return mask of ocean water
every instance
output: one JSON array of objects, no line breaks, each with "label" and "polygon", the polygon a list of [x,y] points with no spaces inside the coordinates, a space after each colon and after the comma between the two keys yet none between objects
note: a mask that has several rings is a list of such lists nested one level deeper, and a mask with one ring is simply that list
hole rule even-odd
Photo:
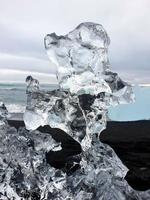
[{"label": "ocean water", "polygon": [[121,104],[115,107],[113,107],[109,108],[109,111],[108,115],[111,120],[116,121],[130,121],[145,120],[150,120],[150,87],[144,87],[136,86],[132,88],[134,89],[133,90],[135,95],[135,102],[131,104],[124,104],[126,105]]},{"label": "ocean water", "polygon": [[[13,84],[11,83],[5,84],[7,83],[0,83],[0,100],[4,102],[7,108],[10,113],[23,113],[25,111],[26,101],[26,84],[20,83]],[[40,88],[43,90],[52,90],[59,87],[57,85],[45,84],[40,84]]]},{"label": "ocean water", "polygon": [[[122,105],[122,104],[115,107],[113,107],[109,108],[108,116],[110,120],[117,121],[132,121],[144,119],[150,119],[150,87],[143,87],[135,86],[133,89],[135,94],[136,100],[134,103],[130,104]],[[0,86],[0,100],[2,100],[5,104],[7,108],[10,113],[22,113],[25,111],[26,101],[26,85],[24,84],[11,84],[1,83]],[[59,87],[56,85],[44,84],[39,87],[44,90],[52,90]]]}]

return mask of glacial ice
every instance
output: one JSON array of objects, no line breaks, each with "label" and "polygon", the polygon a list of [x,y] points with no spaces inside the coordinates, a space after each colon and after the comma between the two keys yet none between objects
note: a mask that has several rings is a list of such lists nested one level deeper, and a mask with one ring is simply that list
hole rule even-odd
[{"label": "glacial ice", "polygon": [[[44,40],[46,50],[51,61],[57,64],[57,77],[59,82],[60,90],[46,93],[39,90],[38,81],[31,77],[27,77],[27,109],[24,116],[24,120],[27,128],[33,130],[37,128],[37,126],[44,125],[49,125],[54,128],[59,128],[65,131],[75,139],[80,142],[84,150],[91,147],[92,138],[95,134],[99,134],[102,130],[106,128],[107,114],[107,110],[111,105],[115,105],[132,102],[134,98],[131,85],[121,80],[117,74],[110,71],[109,62],[107,54],[110,40],[102,25],[87,22],[79,25],[78,27],[68,34],[64,36],[58,36],[54,33],[47,35]],[[80,121],[83,125],[79,125]]]},{"label": "glacial ice", "polygon": [[[7,122],[7,113],[5,105],[2,102],[0,109],[0,200],[18,200],[49,199],[48,195],[52,192],[56,190],[58,186],[57,182],[61,183],[60,175],[61,177],[65,176],[64,172],[59,172],[60,176],[58,177],[57,176],[58,170],[51,167],[47,164],[45,157],[45,153],[51,150],[56,151],[61,149],[61,144],[55,141],[48,133],[44,133],[44,134],[39,131],[27,131],[24,127],[20,127],[18,131],[13,127],[10,127]],[[46,189],[50,187],[50,190]]]},{"label": "glacial ice", "polygon": [[5,105],[1,100],[0,102],[0,126],[4,125],[8,122],[7,121],[6,119],[8,115],[8,111]]},{"label": "glacial ice", "polygon": [[[44,40],[45,46],[50,60],[57,65],[57,76],[60,89],[51,91],[42,91],[37,80],[30,76],[26,78],[27,87],[26,91],[27,95],[27,103],[26,110],[24,114],[24,121],[27,129],[21,128],[17,131],[16,129],[5,124],[0,126],[0,151],[0,166],[2,166],[0,173],[1,182],[0,187],[0,199],[33,199],[33,193],[39,194],[35,199],[46,200],[128,200],[134,199],[145,200],[150,198],[150,191],[144,192],[139,192],[132,189],[128,184],[124,178],[128,170],[123,164],[109,145],[104,144],[99,141],[99,134],[106,128],[107,122],[107,114],[109,106],[115,106],[122,104],[130,103],[134,101],[134,96],[131,85],[125,82],[115,73],[111,71],[107,53],[110,40],[102,25],[87,22],[81,24],[67,35],[63,36],[58,36],[54,33],[47,35]],[[68,175],[67,173],[60,169],[56,169],[46,163],[45,153],[51,150],[56,151],[61,149],[61,144],[57,143],[50,135],[36,130],[38,127],[48,125],[53,128],[58,128],[64,131],[81,144],[82,150],[80,164],[80,168]],[[5,112],[5,107],[1,106],[2,109],[0,113],[1,121],[6,121]]]}]

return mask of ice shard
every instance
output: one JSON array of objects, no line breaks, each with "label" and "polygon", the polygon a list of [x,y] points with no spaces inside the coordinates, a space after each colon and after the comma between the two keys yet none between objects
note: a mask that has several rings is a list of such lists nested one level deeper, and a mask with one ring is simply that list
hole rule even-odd
[{"label": "ice shard", "polygon": [[36,80],[31,77],[27,77],[27,89],[28,99],[27,110],[24,116],[24,120],[27,128],[36,129],[38,125],[43,125],[48,124],[52,127],[60,128],[68,133],[76,140],[80,141],[83,149],[87,149],[91,147],[92,138],[95,134],[99,134],[102,130],[106,128],[107,112],[109,106],[124,103],[129,103],[133,101],[134,97],[131,85],[121,80],[118,75],[110,70],[110,67],[107,53],[110,40],[102,25],[87,22],[81,24],[75,29],[65,36],[58,36],[54,33],[47,35],[44,40],[49,59],[57,65],[57,76],[60,86],[60,90],[49,93],[36,92],[37,88]]},{"label": "ice shard", "polygon": [[0,102],[0,124],[1,126],[6,124],[7,122],[8,111],[5,105],[1,100]]},{"label": "ice shard", "polygon": [[[140,194],[132,189],[127,183],[124,178],[128,170],[122,163],[113,150],[108,145],[104,144],[99,141],[99,134],[106,128],[107,122],[107,112],[109,107],[133,102],[134,100],[134,96],[131,85],[122,80],[118,75],[118,74],[111,71],[107,53],[110,40],[102,25],[87,22],[89,23],[81,23],[76,29],[64,36],[57,36],[55,33],[49,34],[44,38],[45,47],[47,51],[49,59],[57,66],[57,76],[60,89],[52,91],[44,92],[40,90],[34,91],[34,84],[29,84],[31,88],[27,92],[28,102],[26,111],[24,117],[26,126],[33,130],[40,125],[49,125],[54,128],[60,128],[81,144],[82,150],[80,164],[81,168],[65,178],[65,184],[67,187],[62,189],[65,191],[60,192],[64,199],[93,199],[97,200],[101,199],[105,200],[114,199],[130,199],[130,197],[139,199],[141,198]],[[26,120],[28,115],[28,114],[32,113],[31,120]],[[36,126],[32,126],[33,119]]]},{"label": "ice shard", "polygon": [[45,153],[51,150],[56,151],[61,149],[61,144],[57,142],[47,133],[42,133],[39,131],[28,131],[24,128],[20,127],[18,131],[13,127],[9,126],[7,122],[7,111],[5,105],[1,102],[0,109],[0,200],[18,200],[49,199],[50,192],[54,192],[64,184],[63,180],[65,176],[64,172],[59,171],[59,177],[57,176],[58,170],[51,167],[47,163],[45,157]]},{"label": "ice shard", "polygon": [[[110,106],[116,106],[120,104],[130,103],[134,101],[134,96],[131,85],[122,80],[117,73],[112,72],[110,66],[108,58],[108,48],[110,40],[102,25],[87,22],[81,24],[76,28],[65,36],[58,36],[54,33],[47,35],[44,40],[46,50],[51,61],[57,65],[57,76],[59,84],[59,89],[51,91],[44,91],[40,89],[39,82],[29,75],[26,80],[27,86],[26,92],[27,94],[27,103],[26,110],[24,114],[24,121],[27,129],[21,128],[17,131],[15,128],[8,126],[5,115],[7,113],[5,107],[1,103],[0,112],[0,120],[7,123],[0,123],[0,166],[2,166],[0,172],[0,198],[4,200],[9,199],[26,200],[30,199],[49,200],[125,200],[137,199],[142,200],[150,199],[150,191],[142,192],[133,190],[128,184],[124,178],[128,170],[123,164],[109,145],[104,144],[99,141],[99,134],[107,127],[107,111]],[[56,169],[46,162],[46,153],[50,151],[57,151],[61,149],[61,144],[55,141],[50,134],[40,132],[37,128],[48,124],[51,128],[58,128],[64,131],[74,139],[80,143],[82,150],[79,161],[80,167],[75,170],[71,173],[67,173],[64,169]],[[77,157],[72,157],[73,167],[77,162]]]}]

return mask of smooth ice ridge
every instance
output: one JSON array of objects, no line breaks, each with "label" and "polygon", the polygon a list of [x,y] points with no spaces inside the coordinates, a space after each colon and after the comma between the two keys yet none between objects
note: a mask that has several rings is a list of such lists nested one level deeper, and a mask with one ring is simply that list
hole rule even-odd
[{"label": "smooth ice ridge", "polygon": [[[30,76],[26,78],[27,87],[26,91],[27,95],[27,106],[24,115],[24,120],[26,127],[29,131],[22,129],[18,131],[9,127],[5,121],[5,115],[1,111],[3,124],[0,128],[2,138],[0,143],[2,152],[2,158],[0,161],[4,169],[0,172],[2,177],[1,192],[4,197],[12,199],[32,199],[32,191],[38,191],[38,199],[43,200],[123,200],[137,199],[142,200],[150,199],[150,191],[144,192],[138,192],[133,190],[127,183],[124,178],[128,170],[123,164],[109,145],[104,144],[99,141],[99,134],[106,128],[108,107],[120,104],[124,104],[133,102],[134,98],[131,85],[123,81],[119,78],[118,74],[111,71],[107,55],[108,47],[110,40],[102,25],[91,23],[81,23],[78,27],[68,34],[64,36],[58,36],[54,33],[47,35],[44,40],[46,50],[51,61],[57,65],[57,75],[60,89],[46,92],[40,90],[39,81]],[[68,175],[64,170],[57,170],[46,163],[45,158],[45,152],[52,150],[58,150],[62,147],[51,137],[41,133],[36,130],[39,126],[43,126],[48,125],[54,128],[58,128],[64,131],[81,144],[82,150],[80,157],[80,168]],[[27,147],[27,142],[30,138],[36,143],[35,149],[31,145]],[[25,179],[21,179],[18,184],[18,178],[14,179],[17,174]],[[28,194],[28,198],[23,196],[24,190]],[[7,178],[3,180],[3,174],[7,174]],[[74,166],[77,160],[74,156]],[[8,160],[5,166],[6,157]],[[4,112],[5,107],[1,107]],[[3,145],[7,146],[4,149]]]}]

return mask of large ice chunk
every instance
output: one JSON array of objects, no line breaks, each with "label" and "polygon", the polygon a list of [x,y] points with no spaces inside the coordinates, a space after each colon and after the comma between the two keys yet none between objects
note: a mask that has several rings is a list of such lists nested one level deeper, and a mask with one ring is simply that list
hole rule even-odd
[{"label": "large ice chunk", "polygon": [[[100,88],[92,87],[96,84],[100,83],[101,85],[104,84],[107,91],[108,87],[102,80],[102,78],[99,78],[105,70],[109,68],[109,62],[107,54],[108,48],[110,41],[108,35],[104,29],[101,25],[87,22],[81,24],[75,29],[71,32],[64,36],[57,36],[55,33],[49,34],[44,39],[45,43],[45,47],[47,50],[48,55],[51,61],[57,65],[57,75],[60,86],[64,89],[68,89],[72,92],[77,94],[81,90],[85,90],[86,93],[97,93],[100,92],[95,90]],[[92,90],[95,88],[93,92]]]},{"label": "large ice chunk", "polygon": [[[52,150],[52,151],[61,150],[61,144],[55,141],[50,134],[46,133],[42,133],[39,131],[27,131],[24,127],[20,127],[18,131],[15,128],[8,125],[7,118],[8,113],[5,105],[1,101],[0,106],[0,200],[7,200],[9,199],[14,200],[19,200],[36,199],[43,200],[41,199],[49,200],[49,193],[55,193],[57,197],[55,190],[59,191],[59,188],[63,187],[63,178],[66,176],[63,172],[49,166],[46,162],[46,153]],[[57,179],[57,173],[59,173],[59,177]]]},{"label": "large ice chunk", "polygon": [[[29,199],[50,200],[118,200],[135,199],[139,200],[150,199],[150,191],[142,192],[134,191],[124,179],[127,169],[109,146],[100,142],[98,134],[106,127],[107,117],[107,113],[109,106],[132,102],[134,98],[131,85],[123,81],[119,78],[118,74],[111,71],[107,55],[108,47],[110,41],[108,35],[101,25],[93,23],[81,23],[78,27],[68,34],[64,36],[58,36],[54,33],[46,36],[45,41],[45,45],[51,61],[57,64],[57,75],[60,85],[60,89],[52,91],[42,91],[39,86],[39,81],[30,76],[26,78],[27,88],[27,104],[24,119],[26,127],[29,131],[22,127],[17,131],[14,127],[10,127],[7,122],[7,110],[4,104],[0,102],[0,199],[25,200]],[[36,130],[38,126],[49,125],[63,130],[80,143],[83,150],[81,154],[76,157],[70,158],[73,167],[79,159],[80,165],[76,171],[68,174],[67,168],[70,163],[67,163],[66,168],[58,170],[50,166],[46,161],[46,154],[50,151],[56,151],[61,149],[61,145],[53,139],[50,134]]]},{"label": "large ice chunk", "polygon": [[[133,102],[134,98],[131,85],[121,80],[117,73],[112,72],[110,69],[108,57],[108,48],[110,40],[102,25],[89,22],[81,24],[71,32],[64,36],[58,36],[54,33],[47,35],[44,40],[49,59],[57,65],[57,77],[59,82],[60,90],[45,93],[39,90],[39,82],[30,76],[26,78],[27,86],[27,108],[24,116],[24,120],[27,128],[33,130],[40,126],[49,124],[50,126],[59,128],[65,131],[75,139],[81,142],[82,147],[84,150],[91,147],[92,139],[93,135],[98,134],[104,129],[106,128],[107,112],[109,106]],[[79,118],[83,125],[79,127]]]},{"label": "large ice chunk", "polygon": [[120,87],[124,88],[125,84],[118,78],[116,73],[112,73],[110,70],[110,66],[108,56],[108,47],[110,43],[110,40],[105,30],[102,25],[89,22],[85,22],[87,23],[82,23],[73,30],[64,36],[58,36],[54,33],[47,35],[44,40],[46,49],[50,60],[57,65],[57,76],[61,89],[68,90],[72,93],[77,94],[84,94],[82,93],[91,94],[97,94],[101,92],[106,92],[110,93]]},{"label": "large ice chunk", "polygon": [[133,102],[134,98],[131,85],[121,80],[117,73],[111,71],[108,58],[108,47],[110,40],[105,30],[101,25],[87,22],[81,24],[71,32],[64,36],[58,36],[54,33],[47,35],[44,40],[46,50],[51,61],[57,65],[57,76],[59,83],[60,89],[57,90],[44,92],[37,87],[38,81],[31,77],[27,77],[27,105],[24,117],[26,127],[34,131],[38,126],[47,125],[64,130],[68,134],[80,143],[82,148],[80,168],[72,174],[65,177],[64,182],[65,188],[60,192],[57,187],[56,191],[60,195],[58,199],[70,199],[74,200],[81,199],[110,200],[114,199],[119,200],[134,198],[135,199],[141,199],[140,193],[133,190],[127,183],[124,178],[128,170],[122,163],[111,148],[107,145],[100,142],[99,137],[100,132],[106,128],[108,107]]}]

